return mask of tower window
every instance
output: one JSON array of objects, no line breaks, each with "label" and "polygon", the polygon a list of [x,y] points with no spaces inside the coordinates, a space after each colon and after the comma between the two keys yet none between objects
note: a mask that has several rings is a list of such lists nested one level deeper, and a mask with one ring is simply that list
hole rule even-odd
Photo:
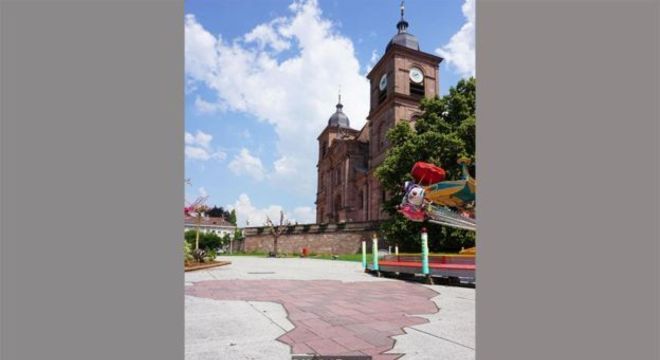
[{"label": "tower window", "polygon": [[410,81],[410,93],[412,96],[416,96],[423,97],[425,94],[424,82],[423,81],[420,83],[416,83],[412,81]]},{"label": "tower window", "polygon": [[360,191],[358,197],[358,207],[359,209],[363,209],[364,205],[364,195],[363,191]]},{"label": "tower window", "polygon": [[386,89],[382,90],[379,90],[378,98],[378,102],[379,104],[383,102],[386,98],[387,97],[387,93]]},{"label": "tower window", "polygon": [[327,141],[324,141],[322,144],[321,153],[321,157],[325,157],[327,153]]},{"label": "tower window", "polygon": [[334,211],[335,221],[338,221],[339,219],[339,213],[342,209],[342,199],[340,195],[335,196]]}]

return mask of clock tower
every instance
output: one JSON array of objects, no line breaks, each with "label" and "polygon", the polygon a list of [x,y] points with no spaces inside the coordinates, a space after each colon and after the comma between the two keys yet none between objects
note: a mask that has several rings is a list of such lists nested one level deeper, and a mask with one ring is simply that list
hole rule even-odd
[{"label": "clock tower", "polygon": [[400,121],[408,121],[413,127],[417,116],[421,113],[419,106],[420,100],[425,97],[429,98],[436,97],[438,93],[439,75],[438,67],[443,58],[421,51],[417,38],[408,31],[409,24],[404,18],[404,7],[402,2],[400,20],[397,24],[397,32],[387,45],[385,53],[372,69],[367,76],[370,82],[370,110],[367,120],[369,139],[368,178],[367,182],[369,198],[368,205],[368,220],[378,220],[386,218],[387,214],[382,211],[382,205],[389,195],[385,193],[375,175],[375,171],[384,159],[389,145],[386,138],[387,131]]}]

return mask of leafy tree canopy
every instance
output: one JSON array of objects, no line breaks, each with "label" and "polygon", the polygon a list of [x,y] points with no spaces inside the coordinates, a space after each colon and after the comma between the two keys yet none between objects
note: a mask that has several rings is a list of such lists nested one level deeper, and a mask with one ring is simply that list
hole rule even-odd
[{"label": "leafy tree canopy", "polygon": [[213,217],[221,217],[229,220],[231,216],[230,212],[225,210],[223,207],[213,206],[213,207],[208,209],[207,214],[208,216]]},{"label": "leafy tree canopy", "polygon": [[[475,103],[476,79],[472,78],[460,81],[449,90],[449,94],[441,98],[423,99],[421,103],[422,114],[412,128],[408,122],[400,122],[388,132],[387,137],[391,145],[383,162],[376,171],[376,175],[387,192],[393,195],[384,205],[384,210],[393,216],[382,224],[381,229],[389,243],[396,243],[405,251],[420,251],[420,243],[419,234],[422,227],[427,227],[429,231],[429,246],[432,251],[456,251],[474,245],[474,233],[445,227],[436,224],[410,222],[396,212],[395,206],[400,203],[403,192],[402,186],[405,181],[411,180],[410,171],[415,162],[424,161],[440,166],[446,171],[448,180],[460,179],[461,167],[457,160],[464,157],[471,160],[471,164],[475,164],[475,130],[476,126]],[[474,177],[474,166],[470,170]]]}]

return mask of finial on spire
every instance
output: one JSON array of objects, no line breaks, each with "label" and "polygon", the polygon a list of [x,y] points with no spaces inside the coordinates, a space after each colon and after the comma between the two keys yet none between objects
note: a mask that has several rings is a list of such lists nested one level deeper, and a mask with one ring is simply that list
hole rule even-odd
[{"label": "finial on spire", "polygon": [[404,13],[405,9],[404,0],[402,0],[401,3],[400,8],[401,16],[400,20],[397,24],[397,28],[399,33],[401,33],[406,32],[408,25],[404,18]]},{"label": "finial on spire", "polygon": [[343,106],[341,102],[341,85],[339,85],[338,90],[338,102],[336,106],[338,112],[340,112],[343,107]]}]

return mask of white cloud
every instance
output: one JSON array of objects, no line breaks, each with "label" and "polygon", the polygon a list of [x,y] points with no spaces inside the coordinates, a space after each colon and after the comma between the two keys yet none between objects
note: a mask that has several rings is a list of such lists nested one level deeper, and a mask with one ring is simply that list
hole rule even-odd
[{"label": "white cloud", "polygon": [[475,55],[475,0],[466,0],[462,7],[462,11],[466,19],[466,21],[459,31],[453,35],[449,42],[441,48],[436,49],[436,53],[445,58],[448,64],[454,67],[462,77],[475,76],[475,66],[476,62]]},{"label": "white cloud", "polygon": [[226,110],[226,107],[221,104],[209,102],[204,100],[198,96],[197,96],[194,103],[195,107],[197,111],[203,114],[213,114],[217,112]]},{"label": "white cloud", "polygon": [[270,205],[264,208],[258,208],[253,205],[248,195],[243,192],[234,204],[225,206],[228,209],[235,209],[237,216],[237,222],[239,226],[246,226],[246,221],[249,221],[249,226],[260,226],[265,224],[267,216],[274,222],[279,223],[280,211],[284,211],[285,219],[289,220],[293,223],[305,224],[315,222],[315,210],[310,207],[297,207],[291,212],[286,211],[281,205]]},{"label": "white cloud", "polygon": [[248,149],[244,148],[232,159],[228,166],[233,173],[237,175],[245,175],[249,176],[258,181],[265,179],[266,173],[264,167],[260,159],[256,157],[251,155]]},{"label": "white cloud", "polygon": [[185,143],[188,145],[200,146],[206,149],[209,149],[213,136],[209,134],[205,133],[200,130],[198,130],[195,135],[188,132],[185,133]]},{"label": "white cloud", "polygon": [[[212,90],[217,100],[216,106],[232,111],[245,112],[273,126],[277,137],[275,153],[277,160],[268,168],[274,184],[285,184],[293,171],[299,179],[297,191],[302,191],[313,200],[315,194],[317,149],[316,138],[325,126],[330,115],[334,112],[338,86],[342,85],[342,99],[344,110],[350,118],[352,127],[360,129],[365,122],[369,104],[369,85],[362,73],[351,40],[337,33],[335,24],[323,17],[316,0],[296,0],[289,7],[291,14],[254,27],[250,32],[231,41],[212,35],[190,14],[185,17],[185,36],[186,76]],[[260,174],[265,170],[261,167],[256,173]]]},{"label": "white cloud", "polygon": [[263,50],[268,46],[277,53],[290,48],[291,44],[287,39],[283,37],[279,31],[285,20],[284,18],[278,18],[267,24],[262,24],[257,26],[250,32],[243,37],[247,43],[253,42],[257,43],[261,50]]},{"label": "white cloud", "polygon": [[236,210],[237,218],[237,224],[240,226],[246,226],[248,220],[250,226],[260,226],[266,224],[266,218],[269,217],[275,222],[279,222],[280,211],[284,209],[278,205],[271,205],[265,208],[258,209],[252,204],[250,199],[247,194],[242,193],[234,204],[235,205],[227,205],[226,208]]},{"label": "white cloud", "polygon": [[380,56],[377,50],[375,48],[372,52],[369,62],[367,65],[366,69],[366,73],[369,73],[373,68],[376,64],[380,58]]},{"label": "white cloud", "polygon": [[221,151],[214,151],[211,144],[213,136],[199,130],[193,135],[192,133],[186,132],[184,137],[185,143],[185,158],[205,161],[213,158],[214,159],[223,160],[226,158],[226,154]]},{"label": "white cloud", "polygon": [[316,222],[316,210],[311,207],[297,207],[293,210],[294,222],[301,224],[308,224]]},{"label": "white cloud", "polygon": [[198,192],[199,196],[203,197],[207,197],[208,195],[208,193],[204,187],[200,187],[199,189],[198,187]]}]

